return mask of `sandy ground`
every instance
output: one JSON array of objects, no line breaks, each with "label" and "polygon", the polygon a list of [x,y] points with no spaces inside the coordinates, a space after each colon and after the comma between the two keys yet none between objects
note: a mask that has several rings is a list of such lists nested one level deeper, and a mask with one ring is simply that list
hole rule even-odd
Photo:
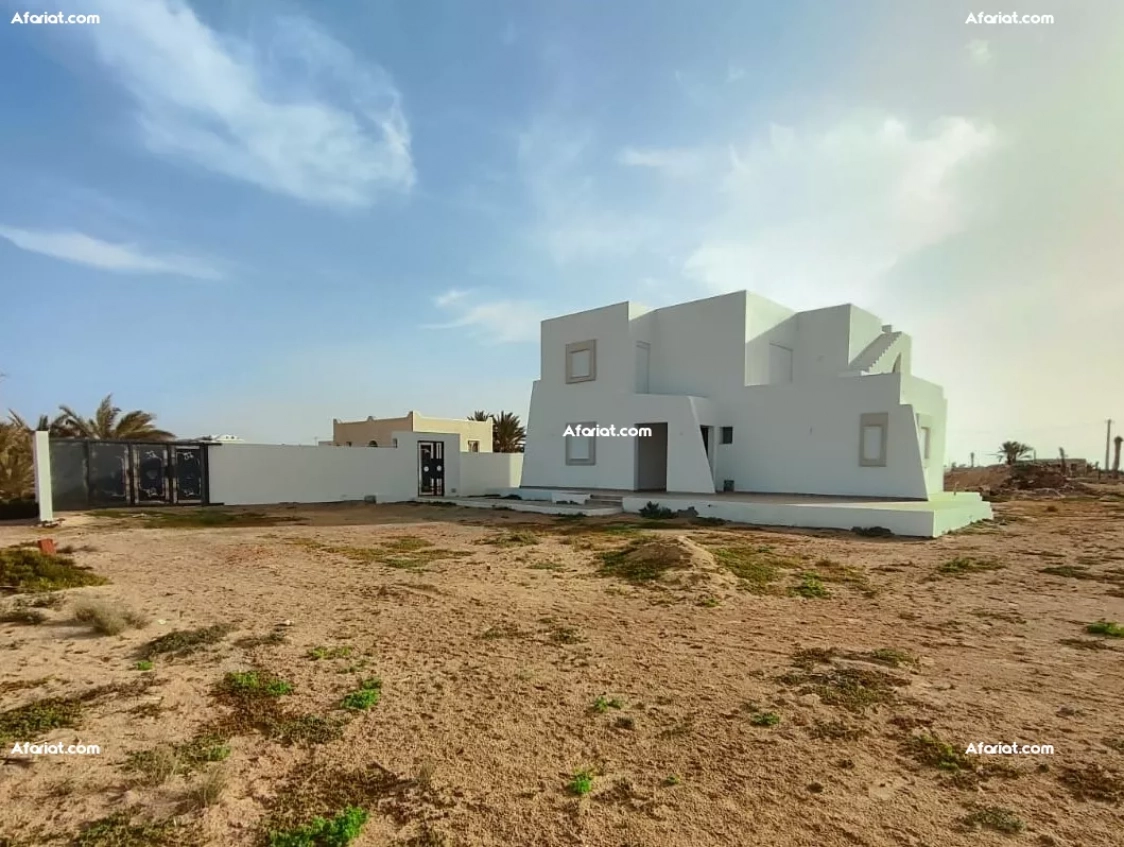
[{"label": "sandy ground", "polygon": [[[662,522],[606,532],[621,520],[569,521],[511,513],[404,505],[329,507],[275,512],[300,522],[237,528],[145,528],[134,521],[75,515],[52,531],[0,524],[0,547],[49,535],[60,544],[91,546],[74,557],[112,582],[66,591],[67,603],[40,625],[0,624],[0,711],[111,686],[86,700],[78,726],[24,739],[101,745],[101,756],[9,756],[0,767],[0,844],[263,844],[269,830],[355,802],[371,814],[355,845],[579,845],[611,847],[726,845],[984,845],[1010,842],[1087,847],[1124,843],[1124,640],[1089,636],[1087,622],[1124,619],[1124,499],[997,503],[995,524],[929,542]],[[283,708],[340,722],[340,739],[287,744],[250,730],[229,735],[229,758],[156,778],[129,768],[130,757],[191,739],[232,713],[213,693],[224,673],[255,668],[292,683]],[[686,537],[704,550],[751,549],[783,562],[777,581],[755,594],[721,567],[672,584],[639,585],[598,573],[602,555],[646,537]],[[224,623],[234,629],[215,645],[181,658],[155,657],[153,671],[137,670],[138,651],[159,634]],[[102,598],[148,616],[147,626],[101,637],[72,622],[69,610],[81,598]],[[961,756],[970,742],[1054,744],[1055,755]],[[382,679],[382,700],[365,712],[340,709],[341,698],[371,675]],[[402,537],[401,549],[430,541],[415,567],[392,567],[368,552]],[[77,833],[116,811],[139,828],[113,837]],[[882,688],[869,706],[847,700],[846,669]],[[916,737],[944,738],[961,767],[937,767]],[[805,569],[824,574],[825,598],[790,594]],[[954,574],[938,570],[955,559],[996,562],[997,569]],[[592,773],[592,791],[577,797],[567,786],[583,768]],[[796,655],[810,647],[836,650],[820,663]],[[198,784],[214,772],[218,789],[203,803]],[[1069,564],[1084,578],[1041,572]],[[317,647],[349,655],[309,657]]]}]

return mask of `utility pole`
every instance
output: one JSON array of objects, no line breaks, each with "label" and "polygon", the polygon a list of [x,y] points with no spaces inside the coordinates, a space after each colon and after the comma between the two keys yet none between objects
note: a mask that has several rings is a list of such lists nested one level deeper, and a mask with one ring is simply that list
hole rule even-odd
[{"label": "utility pole", "polygon": [[1106,422],[1107,426],[1106,432],[1105,455],[1104,467],[1106,471],[1109,467],[1110,445],[1111,443],[1112,419],[1108,419]]}]

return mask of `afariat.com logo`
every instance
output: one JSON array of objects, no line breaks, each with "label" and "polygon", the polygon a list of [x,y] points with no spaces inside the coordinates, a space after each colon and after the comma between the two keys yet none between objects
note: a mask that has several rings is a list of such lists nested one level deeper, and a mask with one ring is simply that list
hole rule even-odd
[{"label": "afariat.com logo", "polygon": [[11,755],[101,755],[100,745],[92,745],[78,744],[68,745],[60,743],[43,744],[30,742],[16,742],[10,752]]},{"label": "afariat.com logo", "polygon": [[63,24],[86,24],[100,24],[100,15],[68,14],[62,12],[48,13],[50,12],[36,13],[26,11],[15,13],[10,24],[40,25]]},{"label": "afariat.com logo", "polygon": [[969,13],[965,24],[1054,24],[1054,15],[1020,14],[1016,12],[1008,13],[990,13],[981,11]]}]

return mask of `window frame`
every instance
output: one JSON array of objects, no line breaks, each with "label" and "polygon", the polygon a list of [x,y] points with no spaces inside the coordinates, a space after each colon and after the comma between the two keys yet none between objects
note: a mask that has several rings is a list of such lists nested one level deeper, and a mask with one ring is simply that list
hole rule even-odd
[{"label": "window frame", "polygon": [[467,445],[467,452],[474,453],[480,452],[480,441],[473,439],[466,439]]},{"label": "window frame", "polygon": [[[886,467],[887,463],[889,428],[889,414],[885,412],[878,413],[865,413],[860,416],[859,437],[859,467]],[[875,458],[868,458],[866,452],[866,433],[869,428],[877,428],[881,430],[880,447],[879,455]]]},{"label": "window frame", "polygon": [[[596,347],[596,339],[592,339],[584,341],[569,343],[565,345],[565,378],[566,384],[573,384],[587,382],[596,380],[596,368],[597,364]],[[587,375],[575,376],[572,369],[572,359],[574,353],[589,352],[589,371]]]},{"label": "window frame", "polygon": [[719,445],[730,445],[734,443],[734,426],[722,426],[720,429],[720,436]]},{"label": "window frame", "polygon": [[[591,436],[564,436],[564,458],[566,466],[596,466],[596,435]],[[571,447],[573,440],[579,438],[588,440],[589,448],[587,458],[574,458],[571,454]],[[567,424],[565,428],[572,427],[597,427],[597,422],[572,422]]]}]

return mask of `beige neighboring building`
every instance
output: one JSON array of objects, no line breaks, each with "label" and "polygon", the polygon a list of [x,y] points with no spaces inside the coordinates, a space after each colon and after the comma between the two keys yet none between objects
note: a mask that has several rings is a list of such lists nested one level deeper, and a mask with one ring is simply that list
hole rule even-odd
[{"label": "beige neighboring building", "polygon": [[465,419],[449,419],[425,417],[412,410],[406,416],[397,418],[369,418],[361,421],[347,421],[333,420],[333,441],[321,445],[368,447],[366,446],[394,447],[393,432],[454,433],[460,434],[460,448],[462,452],[492,452],[493,436],[493,421],[473,421]]}]

